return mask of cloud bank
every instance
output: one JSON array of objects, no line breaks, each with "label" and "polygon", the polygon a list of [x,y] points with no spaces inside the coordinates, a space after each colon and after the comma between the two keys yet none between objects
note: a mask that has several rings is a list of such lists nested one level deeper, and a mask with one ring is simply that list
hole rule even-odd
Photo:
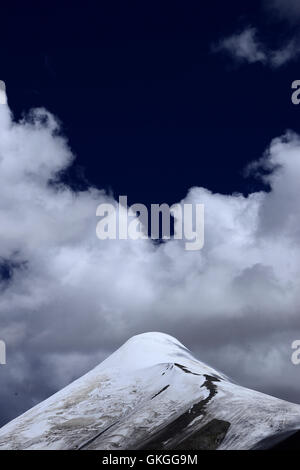
[{"label": "cloud bank", "polygon": [[115,202],[103,190],[91,187],[84,191],[75,191],[61,182],[61,174],[72,164],[73,156],[55,118],[43,109],[34,110],[20,122],[15,122],[7,106],[0,107],[0,336],[7,344],[7,365],[0,367],[0,420],[3,424],[94,366],[132,335],[147,331],[162,331],[177,337],[201,359],[220,369],[241,383],[284,398],[300,402],[300,370],[291,363],[291,341],[300,338],[300,222],[299,211],[300,189],[300,138],[292,132],[273,140],[263,157],[251,165],[250,170],[265,181],[269,189],[248,196],[215,194],[205,188],[193,187],[182,202],[205,204],[205,246],[200,252],[187,252],[181,240],[171,240],[156,246],[149,240],[99,240],[96,236],[96,208],[100,202]]}]

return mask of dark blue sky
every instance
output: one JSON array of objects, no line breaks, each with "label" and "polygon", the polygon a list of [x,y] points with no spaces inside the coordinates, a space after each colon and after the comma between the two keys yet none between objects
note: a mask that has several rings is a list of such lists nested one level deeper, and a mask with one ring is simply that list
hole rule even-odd
[{"label": "dark blue sky", "polygon": [[26,2],[26,7],[1,7],[1,79],[6,81],[10,107],[18,115],[31,107],[44,106],[56,115],[63,123],[63,131],[77,157],[75,165],[64,178],[76,187],[85,186],[85,178],[94,185],[112,190],[115,195],[127,194],[130,202],[154,203],[159,202],[173,203],[183,197],[191,186],[203,186],[220,193],[249,192],[258,187],[257,181],[243,178],[243,169],[248,162],[259,157],[272,139],[289,128],[300,131],[300,110],[291,103],[291,82],[300,77],[298,62],[293,62],[277,70],[268,69],[261,64],[235,66],[229,58],[211,51],[212,44],[224,37],[249,24],[255,24],[269,45],[276,45],[291,33],[286,25],[265,14],[261,2],[219,1],[213,0],[209,2],[190,1],[96,2],[83,2],[76,8],[70,3],[62,2],[58,8],[51,2],[36,6],[31,2]]}]

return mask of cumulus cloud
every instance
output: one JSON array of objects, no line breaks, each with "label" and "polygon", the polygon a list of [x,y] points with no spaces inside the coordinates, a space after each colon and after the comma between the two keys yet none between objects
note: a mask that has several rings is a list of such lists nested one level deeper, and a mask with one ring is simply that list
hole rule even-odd
[{"label": "cumulus cloud", "polygon": [[84,191],[75,191],[61,182],[61,174],[72,164],[73,156],[55,118],[43,109],[33,111],[20,122],[15,123],[7,106],[0,106],[0,275],[0,338],[7,343],[7,364],[0,367],[0,420],[2,424],[52,393],[94,366],[132,335],[147,331],[162,331],[177,337],[201,359],[220,369],[241,383],[292,400],[299,401],[300,371],[290,362],[291,342],[300,337],[300,222],[299,211],[300,189],[300,138],[292,132],[274,140],[262,158],[250,167],[263,180],[269,189],[248,196],[215,194],[205,188],[193,187],[182,202],[205,204],[205,245],[201,251],[187,252],[181,240],[170,240],[161,244],[154,244],[149,240],[99,240],[96,236],[96,208],[100,202],[117,203],[102,190],[91,187]]},{"label": "cumulus cloud", "polygon": [[233,59],[239,63],[250,63],[248,64],[259,63],[269,66],[273,68],[277,68],[282,66],[297,57],[299,53],[299,49],[293,39],[276,50],[272,50],[266,47],[258,38],[258,34],[256,28],[249,26],[241,32],[223,39],[212,48],[216,52],[225,52],[230,55]]}]

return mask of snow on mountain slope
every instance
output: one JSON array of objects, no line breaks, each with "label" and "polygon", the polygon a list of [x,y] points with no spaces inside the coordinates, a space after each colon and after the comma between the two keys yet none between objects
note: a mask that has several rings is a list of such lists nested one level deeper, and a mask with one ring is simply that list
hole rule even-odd
[{"label": "snow on mountain slope", "polygon": [[132,338],[103,362],[91,371],[0,429],[0,449],[208,449],[250,449],[261,445],[266,440],[300,429],[300,405],[295,405],[231,383],[227,377],[195,359],[187,349],[173,337],[160,333],[146,333]]}]

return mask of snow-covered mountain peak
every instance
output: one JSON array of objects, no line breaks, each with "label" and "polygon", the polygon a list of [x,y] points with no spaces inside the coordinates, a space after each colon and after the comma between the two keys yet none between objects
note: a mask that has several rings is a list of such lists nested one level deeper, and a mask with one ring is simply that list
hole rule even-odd
[{"label": "snow-covered mountain peak", "polygon": [[97,367],[99,368],[110,367],[114,367],[129,371],[150,367],[158,364],[177,363],[187,367],[197,368],[200,373],[210,372],[217,373],[216,371],[195,359],[189,350],[175,338],[167,334],[158,332],[149,332],[133,336],[127,341],[117,350]]},{"label": "snow-covered mountain peak", "polygon": [[193,357],[189,350],[176,339],[166,334],[154,332],[134,336],[104,361],[88,373],[0,429],[0,449],[210,449],[249,449],[268,445],[288,433],[292,433],[300,429],[300,406],[233,384],[223,375]]}]

